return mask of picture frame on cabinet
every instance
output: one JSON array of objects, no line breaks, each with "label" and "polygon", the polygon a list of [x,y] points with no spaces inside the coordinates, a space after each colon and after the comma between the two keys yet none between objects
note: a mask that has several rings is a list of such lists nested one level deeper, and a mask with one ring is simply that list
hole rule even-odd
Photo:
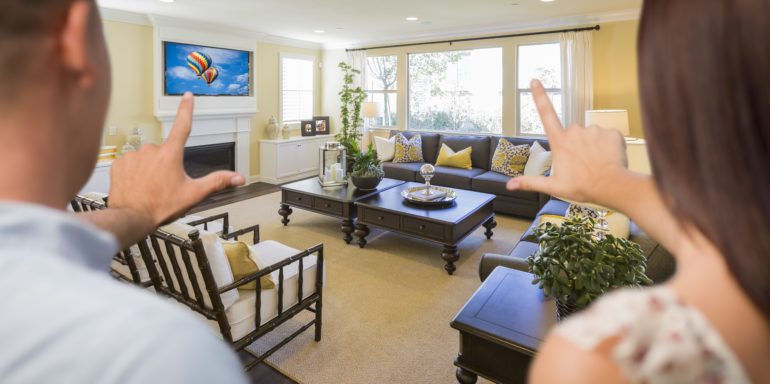
[{"label": "picture frame on cabinet", "polygon": [[313,118],[315,122],[315,127],[316,135],[330,135],[330,120],[329,116],[314,116]]},{"label": "picture frame on cabinet", "polygon": [[301,135],[304,137],[305,136],[315,136],[316,134],[316,130],[315,121],[313,120],[302,120],[300,126]]}]

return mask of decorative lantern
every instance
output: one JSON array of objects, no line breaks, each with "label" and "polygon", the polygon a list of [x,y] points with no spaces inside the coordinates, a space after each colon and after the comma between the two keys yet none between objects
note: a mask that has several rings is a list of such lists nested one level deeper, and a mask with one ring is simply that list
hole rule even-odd
[{"label": "decorative lantern", "polygon": [[346,174],[346,149],[337,142],[326,142],[325,145],[319,148],[319,183],[324,187],[347,185]]}]

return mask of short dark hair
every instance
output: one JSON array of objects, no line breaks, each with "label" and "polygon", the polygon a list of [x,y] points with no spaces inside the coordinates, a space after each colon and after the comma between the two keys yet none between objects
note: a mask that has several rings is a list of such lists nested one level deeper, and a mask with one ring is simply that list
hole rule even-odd
[{"label": "short dark hair", "polygon": [[770,3],[766,0],[644,0],[639,38],[639,65],[644,124],[655,180],[666,202],[682,222],[694,225],[716,245],[725,258],[731,272],[745,292],[764,314],[765,318],[770,318],[770,22]]},{"label": "short dark hair", "polygon": [[42,68],[46,64],[41,62],[41,49],[45,39],[62,26],[66,19],[66,12],[72,3],[80,0],[1,0],[0,5],[0,68],[14,73],[10,76],[6,75],[0,83],[0,97],[6,97],[17,92],[20,85],[25,83],[26,78],[23,74],[37,67]]}]

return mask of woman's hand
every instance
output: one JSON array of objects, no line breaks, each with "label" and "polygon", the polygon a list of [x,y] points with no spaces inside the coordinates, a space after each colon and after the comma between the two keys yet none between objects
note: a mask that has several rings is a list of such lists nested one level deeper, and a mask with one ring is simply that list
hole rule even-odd
[{"label": "woman's hand", "polygon": [[534,99],[548,138],[553,158],[551,177],[537,176],[522,176],[510,180],[507,185],[508,190],[530,190],[542,192],[554,196],[579,202],[590,202],[602,205],[614,206],[612,199],[614,187],[622,177],[628,175],[625,146],[623,137],[618,131],[594,126],[584,128],[577,125],[564,129],[540,81],[533,79],[531,87]]}]

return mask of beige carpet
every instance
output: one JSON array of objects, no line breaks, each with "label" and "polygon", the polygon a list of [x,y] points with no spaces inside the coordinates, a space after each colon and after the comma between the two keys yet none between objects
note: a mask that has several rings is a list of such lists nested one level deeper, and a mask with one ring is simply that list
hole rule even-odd
[{"label": "beige carpet", "polygon": [[[326,262],[326,282],[323,294],[323,333],[321,342],[314,342],[312,327],[268,359],[271,364],[299,382],[306,383],[455,383],[453,360],[458,352],[458,332],[449,327],[449,322],[480,284],[477,273],[480,256],[487,252],[505,253],[511,250],[530,222],[506,216],[497,216],[498,225],[492,240],[485,240],[482,227],[459,245],[460,258],[455,274],[449,277],[443,269],[444,261],[440,258],[441,246],[373,229],[366,249],[343,243],[339,220],[295,208],[289,226],[282,227],[278,213],[280,193],[274,193],[202,212],[198,215],[229,212],[232,224],[236,229],[260,223],[261,239],[279,241],[295,248],[304,249],[319,243],[324,243]],[[300,321],[291,321],[251,347],[258,351],[264,351],[268,343],[280,340],[298,327]],[[297,316],[304,322],[312,319],[312,313]]]}]

